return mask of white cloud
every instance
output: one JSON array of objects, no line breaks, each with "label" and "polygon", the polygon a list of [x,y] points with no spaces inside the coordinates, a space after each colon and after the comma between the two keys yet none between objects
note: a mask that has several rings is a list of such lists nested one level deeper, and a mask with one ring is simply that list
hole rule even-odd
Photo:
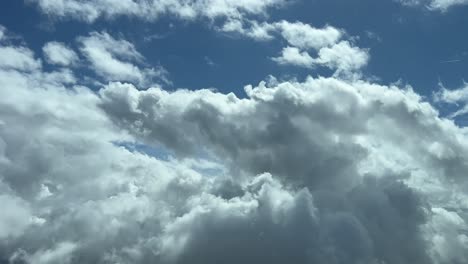
[{"label": "white cloud", "polygon": [[333,27],[329,26],[322,28],[315,28],[310,26],[310,25],[299,22],[291,23],[286,21],[282,21],[274,24],[276,25],[284,39],[286,39],[290,45],[300,48],[304,50],[308,49],[312,49],[317,50],[324,47],[332,45],[338,42],[338,40],[342,38],[343,32]]},{"label": "white cloud", "polygon": [[45,44],[43,48],[43,52],[46,58],[47,62],[63,66],[69,66],[76,63],[78,61],[78,57],[77,54],[63,43],[57,42],[53,41],[55,42],[49,42]]},{"label": "white cloud", "polygon": [[395,0],[405,5],[412,6],[424,6],[430,10],[436,10],[444,12],[453,7],[461,5],[465,5],[468,4],[468,0]]},{"label": "white cloud", "polygon": [[287,65],[292,65],[304,67],[309,68],[307,67],[312,67],[314,64],[314,59],[305,51],[301,52],[298,48],[294,47],[285,47],[282,51],[280,57],[273,58],[273,60],[280,64]]},{"label": "white cloud", "polygon": [[461,103],[461,107],[456,111],[449,116],[452,118],[454,118],[458,116],[464,115],[468,113],[468,85],[465,84],[465,87],[462,87],[458,89],[450,90],[449,90],[444,87],[438,92],[434,94],[434,99],[438,102],[442,102],[450,104],[454,104],[460,106]]},{"label": "white cloud", "polygon": [[150,85],[157,79],[167,82],[167,71],[160,66],[152,68],[146,66],[142,55],[138,52],[133,44],[123,39],[116,39],[105,32],[100,33],[96,32],[92,32],[89,36],[77,38],[80,44],[80,50],[90,63],[91,68],[100,76],[106,80],[111,81],[128,81],[145,86]]},{"label": "white cloud", "polygon": [[37,70],[37,69],[41,68],[41,62],[39,59],[35,59],[33,52],[29,49],[24,47],[18,46],[17,47],[7,46],[0,45],[0,69],[9,69],[27,71]]},{"label": "white cloud", "polygon": [[283,49],[280,57],[273,58],[273,60],[280,64],[287,65],[294,65],[308,68],[320,65],[336,70],[336,74],[349,74],[357,71],[366,65],[367,65],[369,59],[369,55],[366,50],[351,46],[351,44],[347,41],[342,41],[329,47],[324,47],[319,50],[317,58],[312,58],[307,51],[302,51],[295,47],[287,47]]},{"label": "white cloud", "polygon": [[[293,22],[283,21],[271,23],[259,23],[255,21],[243,21],[235,20],[228,23],[220,30],[228,32],[236,32],[255,40],[270,40],[274,38],[275,34],[278,34],[288,42],[289,46],[283,48],[279,57],[273,58],[273,60],[282,65],[291,65],[309,68],[316,66],[324,66],[336,71],[336,74],[352,76],[362,68],[367,65],[370,57],[367,50],[354,46],[349,40],[342,40],[345,35],[344,31],[327,25],[323,28],[316,28],[301,22]],[[310,55],[312,52],[317,54],[316,59]]]},{"label": "white cloud", "polygon": [[191,20],[202,17],[212,19],[223,17],[226,18],[241,18],[248,15],[264,15],[268,9],[283,5],[287,1],[283,0],[189,0],[185,1],[163,0],[138,0],[134,1],[130,0],[99,0],[90,2],[86,2],[75,0],[28,0],[37,4],[41,11],[47,14],[63,18],[70,18],[79,19],[90,23],[100,18],[111,19],[118,16],[122,16],[137,17],[144,20],[155,20],[164,15],[174,16],[180,19]]},{"label": "white cloud", "polygon": [[432,0],[430,4],[430,6],[432,9],[436,9],[444,11],[450,8],[450,7],[460,5],[464,5],[468,4],[468,1],[466,0]]},{"label": "white cloud", "polygon": [[347,72],[352,72],[358,70],[367,64],[370,56],[367,51],[353,46],[347,41],[342,41],[336,44],[335,44],[330,47],[324,47],[318,51],[318,57],[315,61],[316,63],[325,65],[332,69],[336,69],[338,73]]},{"label": "white cloud", "polygon": [[455,103],[459,103],[468,102],[468,85],[464,85],[466,86],[458,89],[450,90],[443,88],[439,92],[435,94],[435,98],[439,101],[455,104]]},{"label": "white cloud", "polygon": [[[259,41],[264,41],[271,40],[275,37],[272,36],[272,31],[275,31],[275,26],[266,22],[260,23],[256,21],[251,21],[245,20],[243,21],[239,19],[230,19],[219,28],[217,29],[220,31],[230,33],[237,33],[242,35],[253,39]],[[244,26],[248,23],[248,27]]]}]

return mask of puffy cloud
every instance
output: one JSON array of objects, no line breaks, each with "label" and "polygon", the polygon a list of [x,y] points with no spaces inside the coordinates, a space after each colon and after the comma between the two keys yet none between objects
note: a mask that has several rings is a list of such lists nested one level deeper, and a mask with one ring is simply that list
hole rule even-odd
[{"label": "puffy cloud", "polygon": [[36,59],[32,51],[28,48],[21,45],[10,45],[11,35],[4,26],[0,25],[0,69],[3,70],[30,71],[38,70],[42,67],[42,63],[40,59]]},{"label": "puffy cloud", "polygon": [[276,26],[280,31],[283,38],[287,40],[290,45],[303,49],[313,49],[317,50],[323,47],[329,46],[335,44],[342,36],[343,32],[331,26],[327,26],[323,28],[314,28],[307,24],[300,22],[291,23],[286,21],[281,21],[276,24]]},{"label": "puffy cloud", "polygon": [[[336,71],[336,75],[351,75],[357,72],[367,64],[370,57],[367,50],[354,46],[350,41],[342,40],[345,35],[344,31],[330,26],[326,26],[322,28],[316,28],[301,22],[294,22],[282,21],[271,23],[251,21],[245,22],[235,20],[225,24],[221,30],[229,32],[236,32],[255,40],[269,40],[273,39],[275,35],[279,35],[288,42],[290,46],[284,47],[280,56],[272,59],[281,65],[291,65],[309,68],[316,66],[324,66]],[[312,57],[309,53],[317,53],[316,58]]]},{"label": "puffy cloud", "polygon": [[63,43],[57,42],[53,41],[55,42],[49,42],[45,44],[43,48],[43,52],[46,58],[47,62],[63,66],[69,66],[77,62],[78,58],[77,54]]},{"label": "puffy cloud", "polygon": [[280,64],[287,65],[293,65],[305,67],[312,67],[314,64],[314,60],[307,52],[303,51],[301,52],[298,48],[294,47],[285,47],[282,51],[280,57],[273,58],[273,60]]},{"label": "puffy cloud", "polygon": [[96,32],[92,32],[89,36],[77,38],[80,44],[80,50],[90,63],[92,69],[101,77],[108,81],[128,81],[142,85],[150,85],[155,81],[152,79],[158,79],[167,83],[167,71],[161,66],[154,68],[146,67],[143,56],[137,51],[133,44],[123,39],[116,39],[105,32],[100,33]]},{"label": "puffy cloud", "polygon": [[285,0],[200,0],[177,1],[171,0],[139,0],[135,1],[129,0],[101,0],[90,2],[86,2],[75,0],[29,0],[37,5],[41,11],[46,14],[56,16],[60,18],[65,18],[69,17],[82,20],[90,23],[101,17],[109,19],[119,16],[137,17],[146,20],[155,20],[164,15],[171,15],[181,19],[188,20],[196,19],[201,17],[210,19],[223,18],[240,18],[251,15],[264,15],[269,8],[277,7],[285,4]]},{"label": "puffy cloud", "polygon": [[5,46],[0,44],[0,68],[7,70],[9,69],[14,70],[28,71],[35,70],[41,68],[41,60],[34,58],[33,52],[29,49],[24,47],[18,46],[13,47],[11,46]]},{"label": "puffy cloud", "polygon": [[[40,67],[0,66],[0,200],[7,213],[0,216],[0,262],[21,263],[259,263],[354,263],[358,264],[403,263],[463,263],[467,261],[466,224],[466,180],[468,145],[467,131],[440,117],[437,111],[410,88],[380,85],[358,80],[344,80],[337,77],[308,78],[304,81],[278,81],[245,87],[247,98],[205,90],[175,90],[170,92],[157,87],[139,91],[135,84],[111,82],[97,92],[79,85],[70,70],[46,71]],[[133,45],[100,32],[80,39],[81,49],[91,62],[102,54],[111,61],[139,63],[143,60]],[[151,146],[168,155],[145,154],[140,146]],[[12,50],[28,50],[24,46],[2,46]]]},{"label": "puffy cloud", "polygon": [[318,54],[318,58],[316,60],[316,64],[322,64],[332,69],[336,69],[338,73],[349,72],[353,72],[360,69],[367,64],[370,57],[367,51],[353,46],[347,41],[342,41],[330,47],[325,47],[319,50]]},{"label": "puffy cloud", "polygon": [[468,246],[468,224],[459,214],[464,215],[458,210],[451,208],[433,208],[432,211],[433,216],[430,225],[429,225],[431,229],[435,230],[436,235],[432,237],[433,248],[431,250],[432,257],[438,261],[435,263],[464,263],[468,258],[468,254],[466,250]]},{"label": "puffy cloud", "polygon": [[367,51],[353,46],[347,41],[342,41],[330,47],[324,47],[319,50],[317,58],[312,58],[307,51],[301,51],[295,47],[287,47],[282,50],[281,56],[272,59],[280,64],[287,65],[294,65],[308,68],[320,65],[336,70],[336,74],[345,74],[355,72],[357,71],[367,64],[369,57]]},{"label": "puffy cloud", "polygon": [[[388,165],[383,162],[395,163],[395,169],[415,170],[420,169],[435,177],[462,178],[467,165],[459,160],[466,151],[467,143],[464,131],[449,121],[439,119],[438,112],[411,90],[403,90],[397,87],[381,86],[360,81],[348,82],[333,78],[309,78],[304,82],[285,82],[269,88],[263,83],[258,87],[245,87],[249,98],[241,100],[232,94],[225,95],[205,90],[168,92],[158,88],[140,92],[131,85],[115,83],[101,91],[103,108],[120,126],[145,139],[149,142],[161,142],[181,155],[188,155],[205,148],[231,161],[234,166],[255,174],[266,171],[307,182],[308,187],[316,187],[325,177],[327,185],[333,182],[332,177],[344,177],[336,182],[349,187],[344,181],[352,180],[359,168],[369,170],[373,174],[386,174]],[[407,149],[396,149],[393,145],[403,141],[413,142],[413,139],[420,143],[408,145]],[[370,167],[375,161],[381,164]],[[394,156],[385,158],[379,155]],[[389,153],[383,154],[381,150]]]}]

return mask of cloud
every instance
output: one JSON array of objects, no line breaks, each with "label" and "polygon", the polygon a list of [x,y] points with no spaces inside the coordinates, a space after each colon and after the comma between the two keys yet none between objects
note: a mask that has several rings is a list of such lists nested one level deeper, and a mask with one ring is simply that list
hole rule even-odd
[{"label": "cloud", "polygon": [[7,70],[14,70],[29,71],[36,70],[42,67],[41,62],[39,59],[34,58],[33,52],[29,49],[24,47],[18,46],[14,46],[16,47],[1,45],[0,43],[0,68]]},{"label": "cloud", "polygon": [[306,52],[305,51],[301,52],[298,48],[294,47],[288,47],[290,46],[283,48],[282,52],[280,57],[273,58],[273,60],[277,62],[278,64],[287,65],[292,65],[304,67],[309,68],[307,67],[312,67],[314,64],[314,59]]},{"label": "cloud", "polygon": [[6,28],[4,26],[0,25],[0,41],[2,41],[4,39],[6,31]]},{"label": "cloud", "polygon": [[[347,40],[342,40],[346,35],[344,31],[330,26],[326,26],[322,28],[316,28],[301,22],[289,22],[284,20],[272,23],[259,23],[255,21],[243,21],[235,20],[226,24],[219,30],[227,32],[235,32],[258,41],[273,40],[277,34],[290,44],[282,49],[280,56],[273,58],[274,61],[282,65],[291,65],[308,68],[312,68],[316,66],[323,66],[335,70],[337,75],[346,75],[351,76],[367,65],[370,58],[368,50],[354,46],[352,42]],[[309,54],[316,53],[316,58]]]},{"label": "cloud", "polygon": [[90,2],[86,2],[74,0],[28,0],[36,4],[42,12],[48,15],[63,19],[68,18],[78,19],[90,23],[94,22],[99,18],[110,19],[121,16],[136,17],[145,20],[153,21],[165,15],[172,16],[185,20],[192,20],[200,18],[207,18],[213,20],[217,18],[240,18],[251,15],[265,15],[268,9],[278,7],[283,5],[287,2],[283,0],[243,0],[239,1],[229,0],[209,0],[205,1],[197,0],[182,1],[162,0],[152,0],[148,1],[140,0],[135,1],[127,0],[101,0]]},{"label": "cloud", "polygon": [[[325,176],[327,185],[334,181],[329,174],[349,180],[357,173],[358,167],[378,162],[376,154],[368,155],[377,146],[391,152],[395,151],[395,160],[387,158],[385,162],[391,162],[408,169],[423,169],[427,166],[437,170],[437,175],[462,179],[466,164],[457,161],[468,143],[464,137],[464,132],[449,121],[439,119],[438,112],[411,90],[403,90],[396,87],[381,86],[360,81],[348,82],[333,78],[308,78],[304,83],[285,82],[270,88],[261,83],[257,88],[246,86],[247,99],[240,99],[231,94],[225,95],[206,90],[169,92],[156,88],[140,92],[131,85],[114,83],[102,90],[103,108],[120,126],[151,142],[161,142],[181,155],[189,155],[206,148],[229,160],[237,167],[254,174],[266,172],[309,181],[308,187],[316,186]],[[392,145],[402,141],[412,142],[414,140],[420,144],[410,144],[408,149],[395,149]],[[372,172],[372,174],[386,174],[386,170]],[[450,160],[461,167],[448,166]],[[402,161],[403,156],[408,156],[406,161]],[[348,186],[340,179],[341,184]],[[415,160],[415,155],[421,159]]]},{"label": "cloud", "polygon": [[64,66],[69,66],[76,63],[79,59],[77,55],[73,50],[68,47],[63,43],[52,41],[54,42],[49,42],[44,45],[43,49],[42,49],[46,59],[48,63]]},{"label": "cloud", "polygon": [[465,115],[468,111],[468,85],[465,84],[465,87],[462,87],[458,89],[450,90],[449,90],[444,87],[438,92],[434,94],[434,97],[435,101],[440,102],[457,105],[462,104],[462,106],[456,111],[449,116],[452,118],[454,118],[458,116]]},{"label": "cloud", "polygon": [[327,26],[323,28],[314,28],[307,24],[300,22],[291,23],[283,20],[283,21],[277,23],[276,26],[280,31],[283,38],[287,40],[290,45],[303,49],[313,49],[317,50],[323,47],[329,46],[335,44],[343,35],[342,31],[330,26]]},{"label": "cloud", "polygon": [[[193,91],[178,89],[168,91],[158,87],[141,90],[137,84],[111,81],[98,91],[82,86],[69,68],[50,71],[39,66],[26,66],[22,63],[10,63],[0,68],[0,199],[7,213],[0,215],[0,262],[21,263],[260,263],[389,263],[467,263],[466,227],[468,146],[467,131],[446,119],[409,87],[386,86],[355,79],[342,79],[338,76],[307,78],[303,81],[275,81],[245,86],[246,99],[205,89]],[[123,69],[128,69],[127,64],[143,69],[144,60],[132,44],[104,33],[93,33],[79,39],[80,50],[105,79],[116,72],[112,66],[98,64],[96,60],[102,56]],[[22,54],[31,61],[37,61],[28,47],[11,45],[1,46]],[[168,154],[165,158],[145,153],[143,148],[129,146],[153,146]]]},{"label": "cloud", "polygon": [[31,214],[30,209],[26,203],[21,199],[17,197],[9,195],[2,194],[0,197],[0,201],[3,205],[2,215],[0,217],[0,239],[6,239],[21,236],[26,229],[30,223]]},{"label": "cloud", "polygon": [[289,47],[283,48],[281,55],[278,57],[272,59],[280,64],[287,65],[292,65],[310,68],[320,65],[336,70],[336,74],[345,74],[355,72],[367,65],[369,58],[367,51],[353,46],[347,41],[342,41],[332,46],[321,48],[318,52],[318,58],[312,58],[307,51],[300,51],[300,49],[295,47]]},{"label": "cloud", "polygon": [[167,78],[168,73],[163,67],[159,66],[155,68],[151,68],[146,66],[142,55],[138,52],[133,44],[123,39],[116,39],[105,32],[93,32],[88,36],[78,38],[81,53],[85,56],[90,63],[90,67],[94,70],[96,74],[100,76],[107,81],[128,81],[145,86],[150,85],[154,82],[153,79],[158,79],[166,83],[169,82]]},{"label": "cloud", "polygon": [[352,46],[349,41],[342,41],[336,44],[335,44],[330,47],[325,47],[319,50],[318,54],[318,58],[316,60],[316,64],[322,64],[332,69],[336,69],[338,73],[347,72],[351,72],[356,71],[367,65],[368,61],[370,57],[367,50],[361,49],[357,47]]},{"label": "cloud", "polygon": [[430,10],[435,10],[444,12],[453,7],[464,5],[468,4],[468,0],[395,0],[405,5],[410,6],[424,6],[428,8]]},{"label": "cloud", "polygon": [[19,250],[9,259],[10,263],[28,263],[49,264],[53,264],[66,263],[64,264],[72,263],[72,253],[78,246],[70,242],[61,242],[52,249],[42,250],[35,252],[32,256],[23,250]]}]

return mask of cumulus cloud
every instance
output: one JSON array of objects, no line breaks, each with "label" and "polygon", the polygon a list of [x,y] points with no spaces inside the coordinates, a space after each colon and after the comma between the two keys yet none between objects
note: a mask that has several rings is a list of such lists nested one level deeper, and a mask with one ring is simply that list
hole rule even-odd
[{"label": "cumulus cloud", "polygon": [[315,28],[307,24],[300,22],[296,22],[292,23],[285,21],[281,21],[276,24],[276,26],[280,31],[282,36],[287,40],[290,45],[303,49],[319,49],[323,47],[335,44],[342,36],[343,32],[333,27],[329,26],[322,28]]},{"label": "cumulus cloud", "polygon": [[163,67],[159,66],[156,68],[146,67],[143,56],[138,52],[133,44],[123,39],[116,39],[105,32],[93,32],[88,36],[77,38],[80,45],[80,50],[90,63],[91,68],[95,71],[96,74],[108,81],[128,81],[145,86],[150,85],[157,79],[167,83],[167,72]]},{"label": "cumulus cloud", "polygon": [[282,49],[281,56],[272,59],[275,61],[280,64],[287,65],[294,65],[304,67],[312,67],[314,64],[314,60],[307,52],[303,51],[301,52],[298,48],[289,46]]},{"label": "cumulus cloud", "polygon": [[[133,76],[132,66],[143,68],[144,59],[129,42],[103,33],[93,33],[79,39],[80,49],[95,70],[110,82],[98,91],[81,86],[70,70],[46,71],[28,47],[2,44],[2,48],[36,63],[1,62],[0,71],[0,200],[6,210],[0,217],[0,262],[11,263],[248,263],[333,263],[337,264],[464,263],[468,261],[466,174],[468,167],[468,131],[441,117],[437,111],[409,87],[386,86],[360,80],[331,77],[308,78],[303,81],[278,81],[245,86],[246,98],[207,90],[165,90],[161,88],[139,89],[138,83],[113,82],[113,74]],[[150,146],[167,153],[167,157],[145,154],[140,145]],[[325,45],[330,49],[338,42]],[[331,51],[322,56],[335,56]]]},{"label": "cumulus cloud", "polygon": [[63,43],[52,41],[54,42],[49,42],[44,45],[43,49],[42,49],[46,59],[48,63],[64,66],[69,66],[77,62],[78,61],[78,57],[76,53],[70,48],[68,47]]},{"label": "cumulus cloud", "polygon": [[336,70],[336,74],[349,73],[356,72],[368,63],[369,57],[367,51],[353,46],[347,41],[342,41],[329,47],[324,47],[319,50],[317,58],[312,58],[307,51],[300,51],[300,49],[296,47],[284,47],[280,56],[272,59],[280,64],[287,65],[292,65],[310,68],[320,65]]},{"label": "cumulus cloud", "polygon": [[323,66],[335,70],[337,75],[350,75],[357,72],[368,64],[369,58],[368,50],[354,46],[352,42],[348,40],[343,40],[346,35],[344,31],[330,26],[326,26],[322,28],[316,28],[298,21],[296,22],[281,21],[272,23],[252,21],[242,21],[236,20],[226,24],[221,30],[229,32],[235,32],[258,41],[272,40],[277,36],[283,38],[289,45],[284,47],[278,57],[272,59],[279,64],[284,65],[291,65],[308,68],[312,68],[315,66]]},{"label": "cumulus cloud", "polygon": [[349,41],[342,41],[335,44],[330,47],[325,47],[319,50],[318,54],[318,58],[316,60],[316,64],[322,64],[332,69],[336,69],[338,73],[347,72],[352,72],[360,69],[368,63],[369,57],[367,50],[352,46]]}]

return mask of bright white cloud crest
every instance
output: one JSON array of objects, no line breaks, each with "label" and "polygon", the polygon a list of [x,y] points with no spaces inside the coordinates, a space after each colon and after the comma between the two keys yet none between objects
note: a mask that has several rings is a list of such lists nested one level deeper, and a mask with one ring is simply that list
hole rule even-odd
[{"label": "bright white cloud crest", "polygon": [[[208,1],[210,8],[199,12],[209,17],[222,13],[230,19],[232,30],[255,39],[283,38],[289,44],[275,61],[309,67],[320,65],[334,69],[337,73],[329,77],[308,77],[302,81],[280,81],[272,77],[266,82],[245,87],[246,98],[207,90],[162,89],[160,85],[145,90],[154,73],[132,43],[104,32],[95,32],[77,38],[77,53],[56,41],[45,45],[44,54],[47,62],[62,66],[49,72],[32,51],[23,45],[0,42],[0,97],[0,204],[5,205],[0,220],[0,263],[160,263],[164,264],[233,263],[298,263],[369,264],[430,263],[437,264],[466,263],[468,259],[467,207],[468,130],[439,115],[437,110],[409,87],[378,84],[345,75],[358,71],[370,59],[367,51],[354,46],[343,31],[329,26],[320,29],[298,22],[251,23],[245,28],[239,14],[260,13],[279,1],[247,1],[234,2],[228,1]],[[158,6],[156,1],[122,1],[108,9],[100,8],[110,1],[85,2],[58,0],[37,1],[44,11],[63,15],[74,12],[88,21],[147,6],[157,14],[178,8],[179,15],[193,16],[206,3],[201,1],[173,2]],[[107,82],[96,91],[88,87],[73,71],[79,55],[99,77]],[[445,102],[465,101],[465,91],[444,91],[437,95]],[[145,154],[145,148],[152,148],[152,155]],[[157,12],[150,8],[166,8]]]}]

